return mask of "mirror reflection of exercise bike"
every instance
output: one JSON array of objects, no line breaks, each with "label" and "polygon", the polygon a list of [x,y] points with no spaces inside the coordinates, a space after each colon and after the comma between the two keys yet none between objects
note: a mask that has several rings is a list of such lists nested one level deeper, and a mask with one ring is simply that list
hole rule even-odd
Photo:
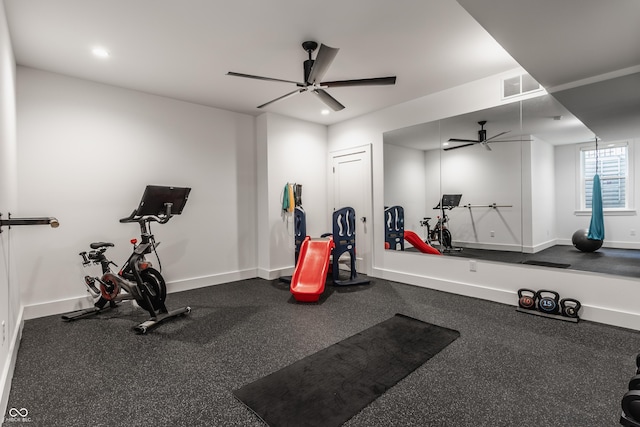
[{"label": "mirror reflection of exercise bike", "polygon": [[437,217],[435,226],[432,229],[429,222],[432,218],[427,216],[420,221],[420,226],[426,227],[426,234],[425,243],[432,245],[438,245],[442,248],[441,252],[448,252],[454,250],[462,250],[459,248],[454,248],[452,245],[452,235],[449,229],[449,218],[444,209],[451,210],[459,205],[462,194],[455,194],[453,195],[443,195],[442,199],[434,209],[437,209],[441,211],[441,215]]},{"label": "mirror reflection of exercise bike", "polygon": [[145,256],[154,252],[161,270],[160,261],[156,249],[159,244],[155,240],[150,228],[150,222],[165,224],[175,215],[181,214],[191,189],[177,187],[147,186],[138,208],[128,217],[120,219],[121,223],[138,223],[140,227],[141,239],[139,244],[136,239],[132,239],[133,251],[117,274],[112,272],[110,265],[118,266],[105,255],[106,250],[115,244],[107,242],[95,242],[90,244],[91,251],[80,253],[83,266],[100,265],[102,270],[102,277],[85,276],[85,285],[95,300],[93,307],[71,312],[62,316],[63,320],[71,321],[94,315],[117,306],[118,301],[135,300],[138,305],[149,313],[150,319],[132,328],[138,333],[143,334],[166,320],[191,312],[191,307],[184,307],[170,311],[165,307],[166,291],[166,283],[159,270],[155,269]]}]

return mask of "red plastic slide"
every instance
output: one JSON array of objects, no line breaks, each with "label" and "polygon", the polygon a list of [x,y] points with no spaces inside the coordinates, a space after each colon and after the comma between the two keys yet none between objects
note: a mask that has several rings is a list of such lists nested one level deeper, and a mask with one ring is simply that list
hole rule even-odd
[{"label": "red plastic slide", "polygon": [[437,255],[442,255],[438,250],[423,241],[414,231],[404,230],[404,239],[410,243],[414,247],[420,251],[424,253],[432,254]]},{"label": "red plastic slide", "polygon": [[316,239],[312,240],[307,236],[301,246],[297,265],[291,280],[290,291],[297,301],[306,302],[316,302],[324,291],[332,251],[335,245],[332,239]]}]

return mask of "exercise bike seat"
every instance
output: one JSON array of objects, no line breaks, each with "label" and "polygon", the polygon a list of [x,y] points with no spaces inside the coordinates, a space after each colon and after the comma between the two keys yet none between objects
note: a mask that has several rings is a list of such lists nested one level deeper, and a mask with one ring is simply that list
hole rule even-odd
[{"label": "exercise bike seat", "polygon": [[90,244],[90,248],[93,249],[99,249],[105,247],[113,247],[114,245],[113,243],[103,242],[95,242]]}]

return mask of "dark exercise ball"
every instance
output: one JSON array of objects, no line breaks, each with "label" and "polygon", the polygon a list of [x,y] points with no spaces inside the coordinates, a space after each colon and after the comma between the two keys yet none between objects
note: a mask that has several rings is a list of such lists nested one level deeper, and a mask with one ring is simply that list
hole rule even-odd
[{"label": "dark exercise ball", "polygon": [[580,229],[575,232],[572,237],[572,242],[574,246],[579,250],[583,252],[593,252],[599,249],[603,245],[603,240],[594,240],[588,239],[588,229]]}]

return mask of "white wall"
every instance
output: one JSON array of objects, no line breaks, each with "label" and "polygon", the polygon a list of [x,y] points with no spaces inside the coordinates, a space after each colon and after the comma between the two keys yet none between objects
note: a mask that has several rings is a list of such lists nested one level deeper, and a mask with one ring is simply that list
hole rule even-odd
[{"label": "white wall", "polygon": [[[17,203],[16,136],[16,101],[15,90],[16,68],[5,15],[4,3],[0,0],[0,211],[3,219],[7,219],[9,213],[16,212]],[[22,314],[19,297],[19,285],[15,257],[15,237],[13,231],[4,226],[0,235],[0,394],[0,413],[5,414],[18,345],[22,322]]]},{"label": "white wall", "polygon": [[[449,225],[451,229],[454,243],[462,246],[517,251],[521,251],[523,230],[522,225],[522,193],[521,144],[515,142],[492,144],[492,151],[488,151],[479,146],[470,147],[466,149],[447,151],[441,153],[442,194],[462,194],[461,205],[469,204],[479,206],[471,209],[463,207],[444,212],[449,216]],[[502,207],[495,208],[482,207],[493,203]]]},{"label": "white wall", "polygon": [[526,144],[529,148],[531,154],[530,165],[530,173],[524,174],[530,178],[531,198],[531,204],[529,210],[531,214],[531,234],[531,241],[525,244],[525,251],[534,253],[551,246],[555,243],[556,235],[556,220],[555,216],[556,210],[555,203],[556,199],[555,182],[554,146],[536,138],[531,142]]},{"label": "white wall", "polygon": [[[571,237],[576,230],[589,228],[590,213],[576,213],[579,207],[578,194],[578,183],[576,178],[579,173],[580,166],[578,158],[579,145],[563,145],[555,147],[556,205],[556,213],[557,235],[558,241],[564,244],[571,244]],[[605,229],[605,238],[603,246],[610,247],[640,249],[640,225],[638,221],[637,209],[640,202],[640,186],[637,179],[639,171],[635,170],[633,181],[635,185],[634,191],[631,195],[634,205],[634,209],[628,212],[617,214],[605,213],[604,219]],[[637,169],[640,165],[640,139],[628,140],[631,152],[630,163]],[[603,141],[598,145],[603,146],[608,142],[616,141]],[[636,235],[631,235],[633,230]]]},{"label": "white wall", "polygon": [[258,183],[260,203],[259,222],[260,244],[260,252],[259,277],[270,279],[292,273],[294,264],[294,226],[292,214],[283,214],[282,206],[283,187],[288,183],[302,184],[302,205],[306,213],[307,235],[311,237],[318,237],[329,230],[330,218],[327,212],[327,181],[326,177],[327,163],[327,127],[270,113],[266,113],[258,117],[258,144],[259,160],[262,164]]},{"label": "white wall", "polygon": [[390,207],[396,205],[402,206],[404,210],[404,228],[423,236],[424,231],[420,226],[420,220],[431,213],[426,211],[426,189],[427,185],[425,151],[388,144],[384,145],[384,206]]},{"label": "white wall", "polygon": [[169,292],[256,276],[257,254],[255,121],[253,117],[77,79],[18,66],[18,214],[22,216],[56,216],[60,222],[60,228],[38,227],[16,228],[22,300],[26,308],[25,317],[56,313],[88,304],[78,253],[87,249],[90,242],[103,240],[115,243],[109,254],[119,265],[130,253],[129,239],[140,235],[137,224],[122,224],[117,221],[136,208],[146,184],[192,187],[192,192],[183,213],[166,224],[151,227],[156,237]]},{"label": "white wall", "polygon": [[[558,291],[562,296],[578,298],[585,306],[581,316],[586,319],[636,329],[640,323],[640,308],[636,303],[640,298],[640,287],[635,279],[607,276],[604,288],[602,275],[520,265],[514,265],[477,261],[477,271],[471,272],[468,261],[446,257],[436,259],[419,254],[383,251],[384,233],[383,219],[384,189],[383,132],[492,107],[501,103],[498,87],[501,76],[493,76],[350,120],[329,127],[329,150],[343,149],[368,143],[372,144],[373,190],[373,276],[515,305],[517,300],[516,290],[523,287],[539,289],[541,283]],[[556,181],[563,179],[556,166]],[[564,158],[556,153],[556,165]],[[557,208],[562,209],[559,202]]]}]

